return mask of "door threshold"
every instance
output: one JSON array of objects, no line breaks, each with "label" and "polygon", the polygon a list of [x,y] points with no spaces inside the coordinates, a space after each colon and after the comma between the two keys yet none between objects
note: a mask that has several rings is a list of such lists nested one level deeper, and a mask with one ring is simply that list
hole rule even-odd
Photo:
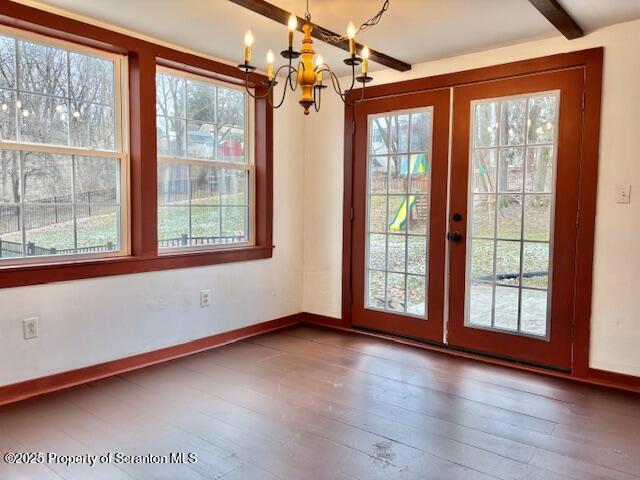
[{"label": "door threshold", "polygon": [[418,346],[426,347],[432,350],[442,351],[446,353],[460,352],[464,357],[481,357],[481,359],[493,360],[507,366],[521,366],[527,368],[531,368],[571,375],[572,371],[568,369],[530,362],[510,357],[481,352],[466,348],[420,338],[408,336],[353,325],[352,330],[358,331],[380,337],[384,337],[394,341],[407,341],[419,344]]}]

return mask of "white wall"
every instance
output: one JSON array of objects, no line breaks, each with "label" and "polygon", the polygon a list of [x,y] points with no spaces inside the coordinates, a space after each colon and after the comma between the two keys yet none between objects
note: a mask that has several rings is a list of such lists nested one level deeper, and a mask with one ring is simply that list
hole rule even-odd
[{"label": "white wall", "polygon": [[[304,125],[299,107],[293,99],[274,115],[274,249],[272,259],[195,268],[110,277],[0,290],[0,385],[7,384],[90,365],[168,346],[300,312],[302,293],[302,190],[303,158],[302,141]],[[26,341],[22,339],[22,319],[36,315],[40,320],[39,338]],[[212,307],[200,308],[200,289],[212,288]]]},{"label": "white wall", "polygon": [[[374,73],[375,84],[385,83],[458,71],[604,45],[605,53],[602,121],[597,209],[590,363],[592,367],[640,376],[640,250],[638,239],[640,235],[640,139],[637,120],[640,100],[640,21],[633,21],[599,30],[581,39],[569,41],[561,37],[543,40],[416,65],[408,74],[387,70]],[[343,154],[343,106],[328,94],[323,100],[323,109],[320,114],[309,119],[305,171],[305,192],[304,213],[305,223],[303,307],[305,311],[340,318],[342,231]],[[617,183],[631,183],[635,189],[630,206],[614,204],[614,188]]]}]

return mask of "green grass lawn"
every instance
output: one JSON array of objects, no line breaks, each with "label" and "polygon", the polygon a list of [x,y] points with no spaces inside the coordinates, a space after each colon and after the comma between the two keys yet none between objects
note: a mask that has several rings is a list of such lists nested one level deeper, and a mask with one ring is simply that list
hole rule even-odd
[{"label": "green grass lawn", "polygon": [[[248,214],[247,207],[227,206],[236,200],[237,194],[225,196],[222,206],[203,205],[208,199],[198,199],[199,205],[191,205],[191,237],[210,237],[243,235],[245,231],[245,220]],[[113,207],[114,213],[77,219],[78,247],[103,246],[109,243],[118,244],[118,222],[117,207]],[[74,221],[69,221],[28,230],[26,240],[42,248],[70,249],[74,247]],[[158,222],[158,232],[160,240],[179,238],[184,234],[189,234],[189,208],[187,203],[181,202],[159,207]],[[22,243],[22,235],[20,231],[2,235],[2,240],[18,243]]]}]

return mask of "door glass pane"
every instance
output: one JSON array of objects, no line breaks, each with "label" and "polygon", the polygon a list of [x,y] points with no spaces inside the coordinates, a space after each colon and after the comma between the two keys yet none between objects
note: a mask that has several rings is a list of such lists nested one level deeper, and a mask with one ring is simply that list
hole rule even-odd
[{"label": "door glass pane", "polygon": [[548,338],[549,286],[553,242],[552,215],[555,195],[556,137],[559,103],[559,92],[544,92],[530,95],[474,102],[472,106],[473,136],[470,155],[469,205],[466,286],[467,292],[466,325]]},{"label": "door glass pane", "polygon": [[428,231],[430,195],[432,108],[373,116],[369,117],[368,174],[368,190],[366,270],[366,308],[373,309],[425,318],[427,310],[428,256]]}]

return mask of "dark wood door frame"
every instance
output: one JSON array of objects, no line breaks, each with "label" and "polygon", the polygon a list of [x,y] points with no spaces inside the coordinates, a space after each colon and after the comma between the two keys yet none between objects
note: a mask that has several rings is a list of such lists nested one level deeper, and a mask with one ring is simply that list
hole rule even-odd
[{"label": "dark wood door frame", "polygon": [[[458,72],[375,86],[367,87],[364,101],[423,91],[453,87],[473,83],[515,77],[579,67],[583,68],[585,78],[582,157],[580,166],[578,231],[576,249],[576,271],[574,313],[574,345],[571,377],[587,379],[598,375],[598,371],[589,368],[589,354],[593,259],[600,124],[603,48],[590,49]],[[345,109],[344,186],[343,230],[342,318],[340,327],[351,328],[352,278],[352,214],[354,201],[353,174],[355,126],[355,108],[347,105]],[[360,97],[360,90],[350,92],[347,98],[349,104]]]}]

